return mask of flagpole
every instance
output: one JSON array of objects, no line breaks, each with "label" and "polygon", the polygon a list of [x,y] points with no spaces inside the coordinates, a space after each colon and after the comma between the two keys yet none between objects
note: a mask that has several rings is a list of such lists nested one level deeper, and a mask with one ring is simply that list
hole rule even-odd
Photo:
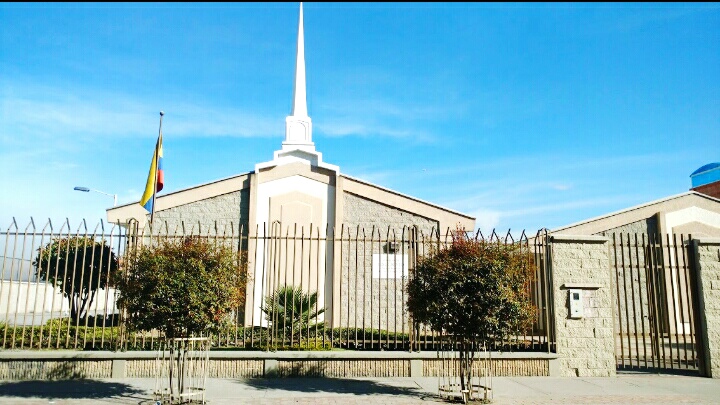
[{"label": "flagpole", "polygon": [[159,166],[158,168],[159,160],[159,147],[160,137],[162,133],[162,123],[164,112],[160,110],[160,116],[159,133],[158,140],[156,143],[156,148],[154,153],[155,161],[155,175],[153,180],[152,207],[150,220],[150,224],[152,227],[155,212],[156,210],[156,201],[157,185]]}]

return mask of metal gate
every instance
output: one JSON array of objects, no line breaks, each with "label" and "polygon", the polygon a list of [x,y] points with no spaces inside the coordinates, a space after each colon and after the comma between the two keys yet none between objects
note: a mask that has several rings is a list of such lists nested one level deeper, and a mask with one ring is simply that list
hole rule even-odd
[{"label": "metal gate", "polygon": [[698,374],[698,361],[695,320],[697,313],[693,306],[696,282],[690,248],[690,237],[682,235],[613,234],[611,261],[615,276],[615,350],[618,370],[652,371],[657,372],[679,371],[692,374]]}]

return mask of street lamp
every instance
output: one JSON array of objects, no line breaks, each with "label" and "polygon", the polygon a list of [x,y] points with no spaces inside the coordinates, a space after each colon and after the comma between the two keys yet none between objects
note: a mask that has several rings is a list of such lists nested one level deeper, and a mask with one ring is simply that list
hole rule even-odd
[{"label": "street lamp", "polygon": [[84,187],[77,186],[73,188],[75,189],[73,190],[84,192],[88,192],[92,191],[100,193],[109,196],[113,197],[114,201],[113,207],[114,205],[114,208],[117,204],[117,194],[111,194],[101,191]]}]

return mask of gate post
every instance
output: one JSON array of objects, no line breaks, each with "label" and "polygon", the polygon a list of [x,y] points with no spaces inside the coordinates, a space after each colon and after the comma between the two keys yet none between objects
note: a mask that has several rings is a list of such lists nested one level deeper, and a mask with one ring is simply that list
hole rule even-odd
[{"label": "gate post", "polygon": [[551,239],[551,262],[555,333],[560,376],[616,376],[616,366],[614,350],[612,283],[607,237],[585,236],[553,235]]},{"label": "gate post", "polygon": [[694,317],[696,328],[696,339],[698,350],[699,367],[701,375],[713,378],[720,378],[720,238],[711,238],[693,239],[691,253],[694,257],[695,271],[691,273],[695,276],[695,292],[696,301]]}]

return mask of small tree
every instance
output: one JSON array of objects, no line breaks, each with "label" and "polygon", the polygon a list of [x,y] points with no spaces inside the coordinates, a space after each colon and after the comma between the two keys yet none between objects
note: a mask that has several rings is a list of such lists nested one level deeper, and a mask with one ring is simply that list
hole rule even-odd
[{"label": "small tree", "polygon": [[[118,303],[128,314],[126,324],[129,329],[139,331],[156,329],[164,333],[167,339],[186,338],[196,334],[216,332],[228,320],[228,315],[244,301],[247,272],[246,257],[244,253],[235,253],[227,246],[200,238],[186,238],[177,242],[164,241],[155,247],[141,247],[129,255],[126,276],[118,277],[117,285],[120,292]],[[173,373],[177,367],[177,386],[179,395],[184,392],[187,346],[181,346],[176,354],[174,345],[170,345],[170,393],[174,397]]]},{"label": "small tree", "polygon": [[118,261],[114,252],[105,243],[89,237],[71,237],[55,239],[38,249],[38,253],[33,262],[35,273],[40,281],[46,281],[62,291],[63,296],[68,299],[71,319],[78,319],[85,316],[86,312],[91,306],[98,290],[105,289],[112,280],[118,268]]},{"label": "small tree", "polygon": [[247,272],[245,254],[234,253],[229,247],[200,238],[186,238],[179,242],[162,242],[158,247],[142,247],[128,256],[127,276],[118,278],[119,293],[118,304],[128,312],[127,326],[133,330],[149,330],[156,329],[164,333],[167,338],[189,337],[194,334],[218,330],[232,310],[238,307],[244,300]]},{"label": "small tree", "polygon": [[450,246],[436,250],[419,262],[408,284],[408,308],[415,322],[425,324],[435,331],[449,335],[460,354],[460,381],[462,390],[472,390],[471,384],[473,360],[476,351],[483,350],[496,341],[504,341],[511,335],[528,327],[531,323],[535,312],[527,293],[533,274],[531,256],[517,245],[468,239],[464,233],[458,232]]},{"label": "small tree", "polygon": [[300,287],[284,286],[277,289],[269,296],[265,298],[265,303],[262,308],[265,318],[274,329],[282,333],[285,338],[299,340],[303,331],[318,330],[322,330],[322,325],[315,322],[317,317],[325,312],[325,308],[317,308],[317,292],[308,293],[304,293]]}]

